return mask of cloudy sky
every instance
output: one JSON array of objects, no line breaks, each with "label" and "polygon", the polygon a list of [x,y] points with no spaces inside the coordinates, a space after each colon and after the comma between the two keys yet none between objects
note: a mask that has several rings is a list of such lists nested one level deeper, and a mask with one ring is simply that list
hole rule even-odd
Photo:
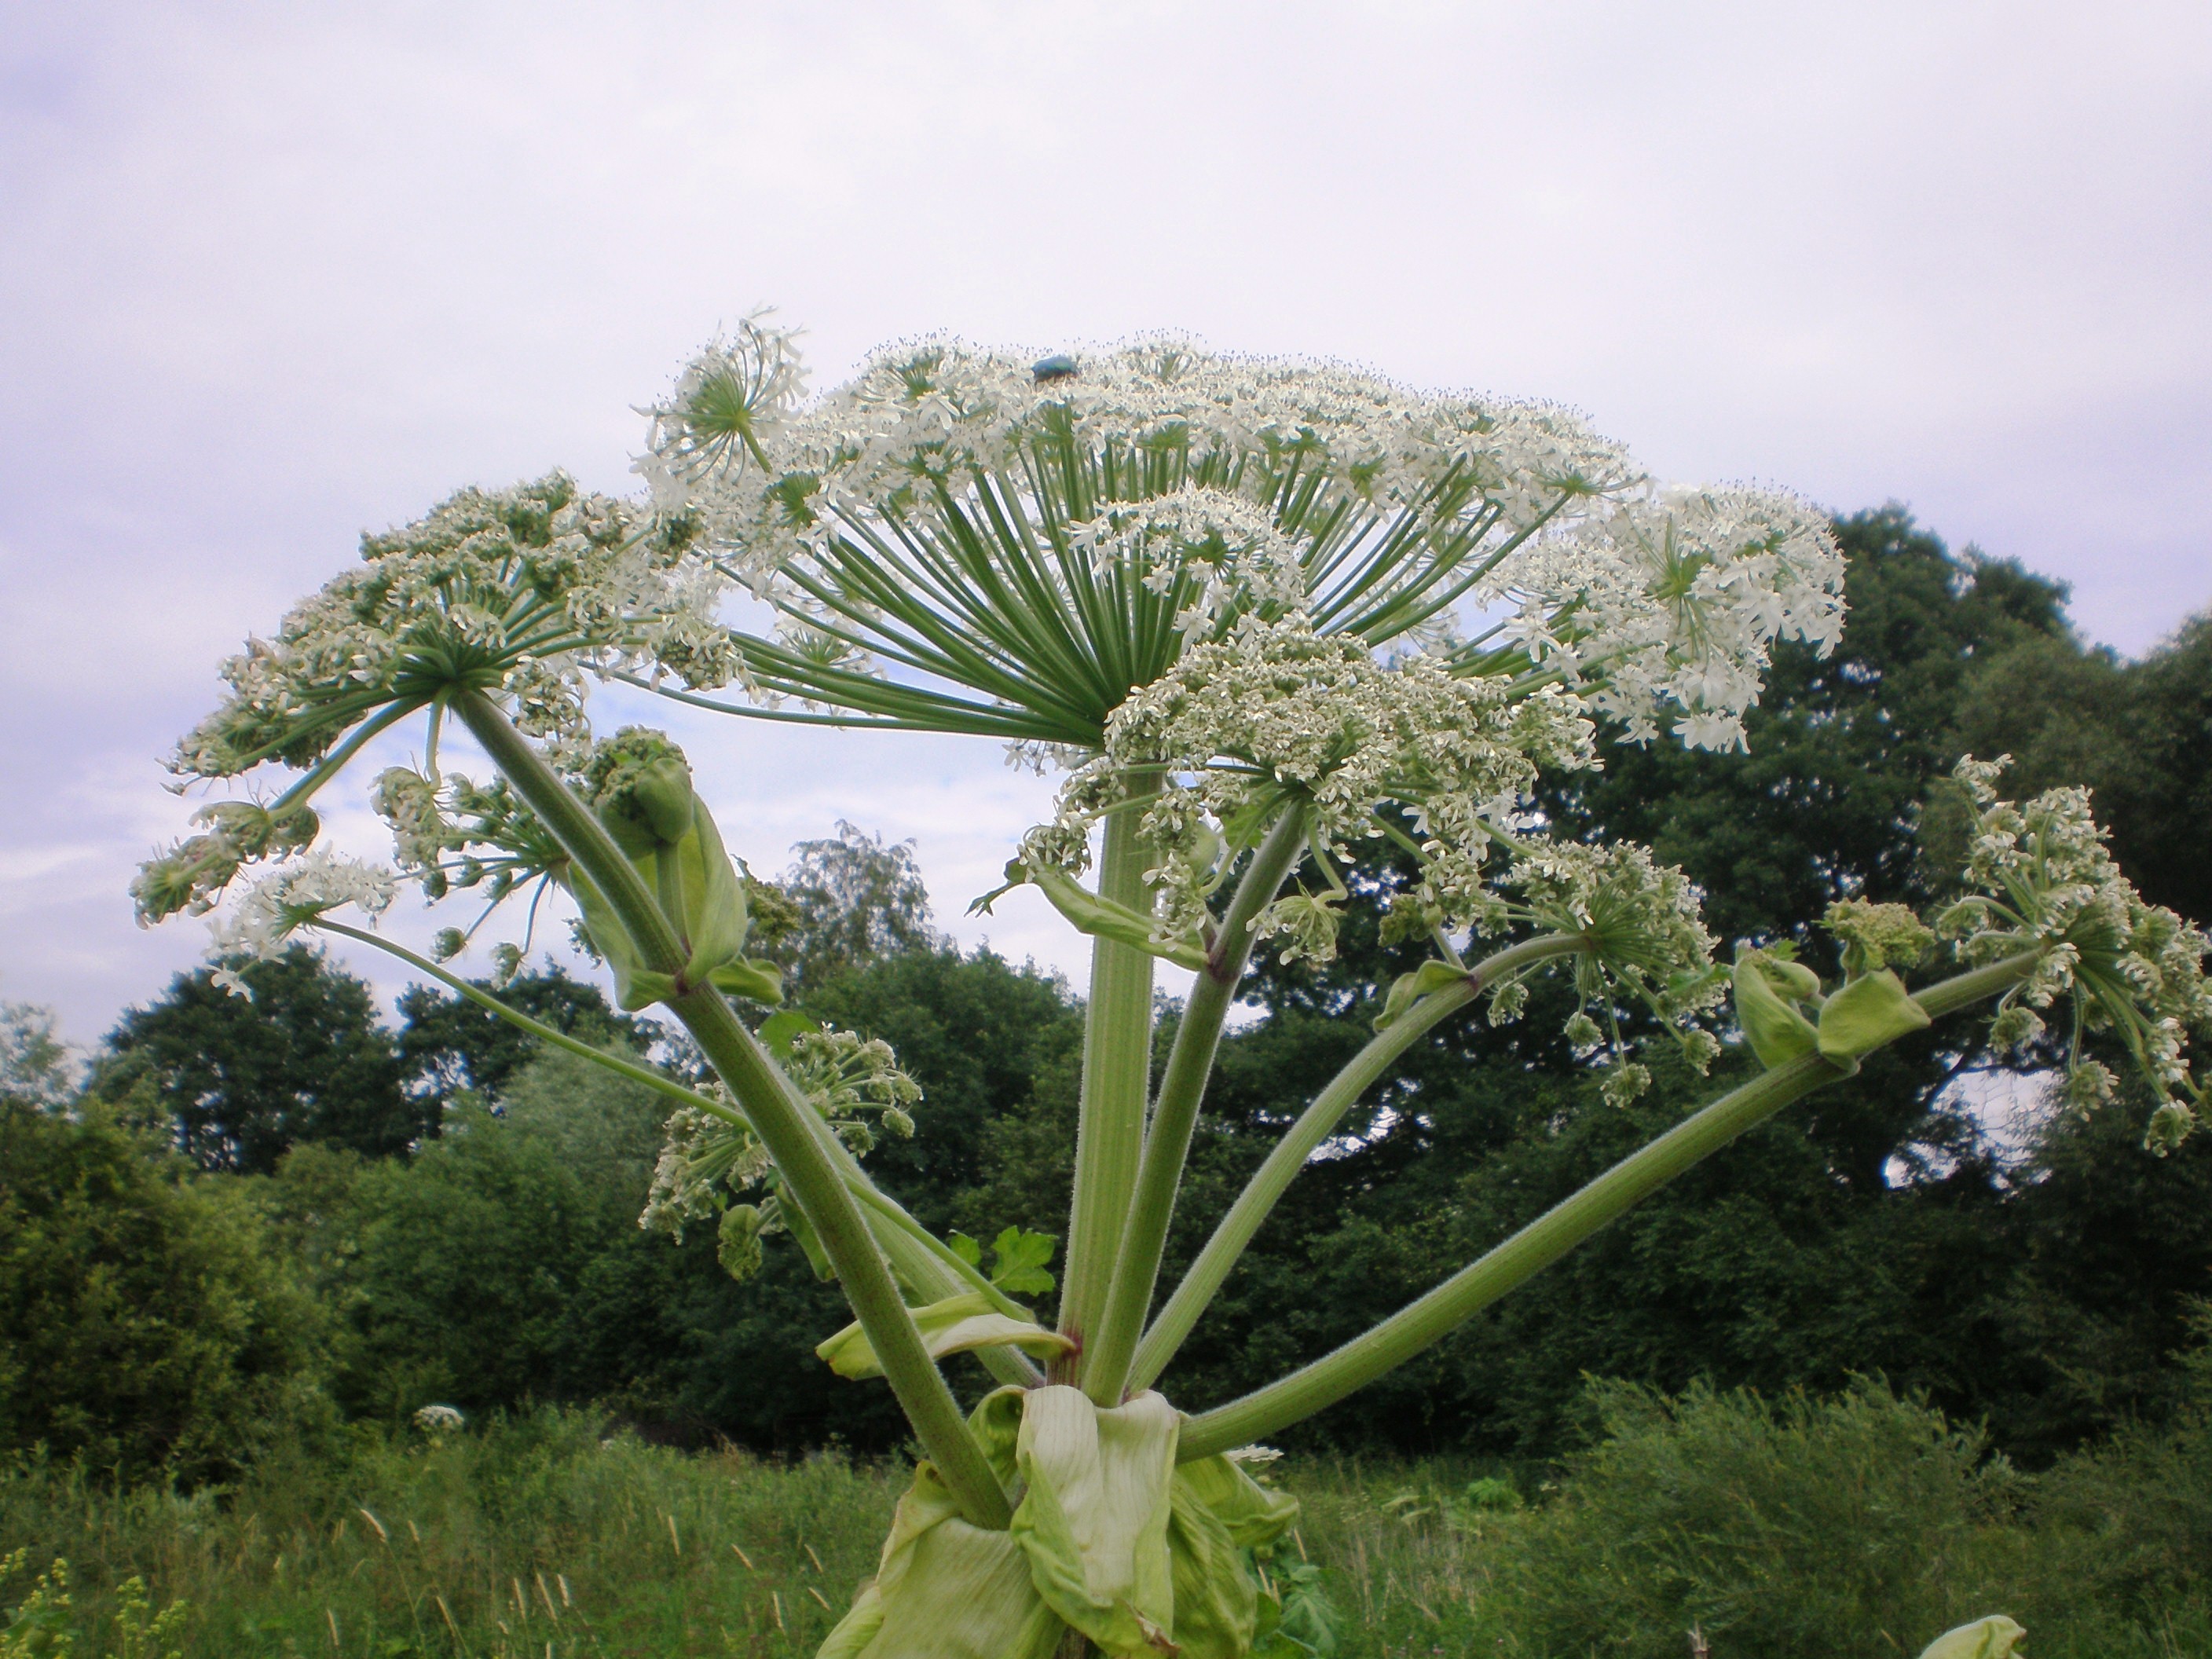
[{"label": "cloudy sky", "polygon": [[[568,468],[595,488],[623,489],[645,401],[720,323],[766,301],[805,327],[817,386],[833,384],[875,343],[927,330],[1048,349],[1168,327],[1233,349],[1354,358],[1411,382],[1570,401],[1666,477],[1780,482],[1840,510],[1901,499],[1943,535],[2069,580],[2087,635],[2138,653],[2212,598],[2212,12],[2201,3],[2077,4],[1228,3],[565,4],[132,5],[9,6],[0,64],[0,997],[51,1004],[82,1042],[202,950],[198,923],[136,932],[123,891],[136,860],[183,825],[155,759],[216,695],[215,665],[351,557],[359,531],[410,519],[453,488]],[[945,921],[987,886],[1047,789],[975,744],[811,736],[726,721],[684,727],[732,845],[764,870],[841,817],[917,845]],[[960,936],[1070,967],[1079,954],[1025,895]],[[358,815],[336,829],[366,852],[378,838]]]}]

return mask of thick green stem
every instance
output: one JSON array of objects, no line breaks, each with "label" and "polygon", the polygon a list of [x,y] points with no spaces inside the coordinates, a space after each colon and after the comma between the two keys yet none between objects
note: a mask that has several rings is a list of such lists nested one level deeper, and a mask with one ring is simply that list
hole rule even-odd
[{"label": "thick green stem", "polygon": [[1424,996],[1366,1045],[1320,1092],[1249,1182],[1143,1338],[1127,1385],[1138,1390],[1150,1386],[1174,1357],[1275,1205],[1343,1116],[1401,1055],[1447,1018],[1472,1003],[1485,988],[1536,962],[1575,953],[1581,943],[1570,936],[1547,936],[1509,947],[1474,967],[1465,981]]},{"label": "thick green stem", "polygon": [[[720,993],[706,985],[684,993],[667,1003],[738,1100],[812,1227],[917,1437],[972,1523],[999,1530],[1009,1524],[1011,1506],[923,1342],[846,1182],[813,1127],[817,1115],[738,1019]],[[673,929],[639,876],[583,802],[569,790],[536,750],[483,694],[466,689],[453,695],[453,708],[512,786],[606,899],[650,970],[678,975],[685,961]]]},{"label": "thick green stem", "polygon": [[1199,974],[1186,1003],[1147,1129],[1127,1226],[1122,1236],[1106,1305],[1084,1358],[1084,1387],[1093,1401],[1109,1408],[1120,1404],[1152,1294],[1185,1162],[1224,1024],[1254,947],[1253,926],[1297,861],[1306,834],[1306,812],[1296,805],[1284,814],[1255,853],[1221,921],[1206,969]]},{"label": "thick green stem", "polygon": [[[1084,1366],[1083,1346],[1103,1308],[1119,1244],[1127,1218],[1143,1145],[1152,1018],[1153,957],[1141,949],[1102,938],[1094,939],[1072,1208],[1060,1323],[1061,1331],[1079,1345],[1072,1362],[1055,1362],[1054,1376],[1063,1381],[1079,1381]],[[1100,897],[1145,914],[1150,911],[1139,813],[1124,810],[1106,818],[1098,889]]]},{"label": "thick green stem", "polygon": [[[1247,1396],[1189,1420],[1178,1438],[1178,1456],[1185,1461],[1211,1455],[1280,1430],[1329,1406],[1401,1364],[1546,1267],[1661,1187],[1792,1102],[1856,1069],[1830,1061],[1814,1052],[1773,1068],[1711,1103],[1617,1164],[1425,1295],[1328,1355]],[[2031,953],[1972,971],[1922,993],[1917,999],[1932,1018],[1997,994],[2026,975],[2038,958]]]},{"label": "thick green stem", "polygon": [[[1018,1319],[1031,1316],[920,1224],[893,1199],[876,1188],[842,1143],[831,1133],[823,1136],[894,1272],[908,1282],[926,1300],[935,1301],[968,1291],[981,1291],[1000,1311]],[[583,1058],[679,1103],[751,1128],[744,1115],[653,1069],[597,1048],[520,1012],[428,959],[374,933],[319,917],[313,926],[389,953],[544,1042]],[[1030,1387],[1043,1382],[1043,1374],[1026,1356],[1010,1347],[977,1350],[977,1358],[1000,1381]]]}]

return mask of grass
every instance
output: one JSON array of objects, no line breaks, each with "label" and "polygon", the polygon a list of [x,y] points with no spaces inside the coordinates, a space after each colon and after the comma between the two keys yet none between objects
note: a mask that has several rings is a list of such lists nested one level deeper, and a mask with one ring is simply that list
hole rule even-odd
[{"label": "grass", "polygon": [[[1694,1394],[1673,1403],[1623,1392],[1608,1408],[1613,1438],[1566,1470],[1560,1488],[1525,1507],[1510,1486],[1467,1468],[1295,1458],[1275,1467],[1304,1504],[1293,1547],[1316,1565],[1336,1613],[1338,1659],[1687,1655],[1692,1623],[1709,1632],[1712,1659],[1911,1655],[1951,1619],[2009,1610],[2030,1626],[2034,1659],[2179,1659],[2212,1654],[2212,1602],[2191,1561],[2202,1547],[2205,1495],[2131,1512],[2146,1482],[2115,1463],[2063,1477],[2043,1520],[2023,1506],[2023,1483],[1918,1407],[1878,1392],[1815,1405]],[[65,1557],[75,1583],[76,1659],[110,1655],[118,1595],[134,1576],[149,1586],[155,1608],[185,1603],[177,1644],[188,1659],[331,1655],[333,1659],[540,1659],[811,1655],[873,1565],[903,1472],[830,1455],[779,1464],[734,1451],[695,1456],[603,1433],[595,1416],[546,1411],[436,1440],[364,1434],[342,1459],[272,1459],[224,1492],[112,1492],[79,1471],[29,1465],[0,1480],[0,1558],[24,1549],[27,1565],[0,1589],[0,1609],[24,1602],[36,1572]],[[2201,1453],[2166,1448],[2159,1479],[2167,1491],[2200,1485]]]}]

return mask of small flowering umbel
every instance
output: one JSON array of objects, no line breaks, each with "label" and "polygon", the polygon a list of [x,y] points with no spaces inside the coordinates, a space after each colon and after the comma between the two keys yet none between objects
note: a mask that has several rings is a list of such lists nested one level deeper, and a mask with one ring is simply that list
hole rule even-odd
[{"label": "small flowering umbel", "polygon": [[1306,815],[1319,890],[1276,898],[1256,920],[1255,934],[1285,939],[1285,955],[1324,960],[1334,954],[1337,904],[1345,893],[1328,861],[1357,857],[1355,848],[1389,832],[1382,808],[1401,806],[1428,829],[1437,856],[1449,847],[1479,866],[1490,820],[1510,817],[1541,768],[1590,764],[1593,732],[1575,697],[1551,687],[1516,697],[1502,677],[1462,677],[1425,653],[1384,664],[1355,639],[1319,633],[1301,611],[1274,623],[1248,617],[1231,636],[1196,646],[1159,680],[1132,695],[1109,720],[1103,753],[1073,773],[1063,787],[1054,823],[1031,832],[1023,847],[1026,871],[1079,874],[1087,866],[1090,829],[1109,811],[1142,808],[1142,834],[1158,858],[1146,879],[1158,895],[1155,930],[1163,944],[1200,936],[1211,923],[1206,904],[1236,852],[1251,845],[1285,810]]},{"label": "small flowering umbel", "polygon": [[1999,799],[1995,785],[2010,757],[1987,763],[1968,757],[1954,774],[1976,811],[1965,880],[1977,891],[1948,908],[1935,926],[1964,962],[1978,964],[2033,951],[2039,957],[2033,973],[2002,1002],[1992,1036],[2003,1046],[2023,1045],[2041,1033],[2041,1013],[2063,997],[2072,1005],[2063,1098],[2084,1109],[2111,1096],[2114,1081],[2108,1067],[2080,1054],[2083,1033],[2113,1033],[2161,1098],[2149,1127],[2148,1145],[2163,1152],[2185,1138],[2205,1097],[2185,1054],[2191,1034],[2212,1034],[2212,986],[2203,969],[2212,939],[2169,909],[2145,903],[2113,862],[2084,788],[2057,787],[2020,805]]},{"label": "small flowering umbel", "polygon": [[313,926],[330,912],[352,904],[373,921],[388,908],[397,887],[392,872],[380,866],[317,848],[289,863],[276,866],[233,902],[212,929],[216,956],[222,963],[215,977],[226,988],[244,994],[246,986],[236,969],[240,959],[272,960],[281,957],[295,932]]},{"label": "small flowering umbel", "polygon": [[[679,1107],[670,1119],[640,1227],[669,1232],[680,1242],[687,1224],[718,1217],[720,1261],[737,1279],[748,1278],[761,1265],[761,1238],[779,1231],[792,1231],[819,1268],[821,1257],[799,1211],[785,1199],[767,1150],[744,1123],[720,1084],[710,1084],[705,1092],[732,1108],[721,1115],[692,1106]],[[922,1098],[920,1086],[901,1070],[889,1045],[848,1031],[817,1028],[801,1016],[787,1013],[773,1016],[761,1035],[813,1108],[856,1158],[872,1150],[878,1128],[909,1138],[916,1128],[910,1109]],[[756,1201],[735,1202],[764,1186],[769,1190]]]},{"label": "small flowering umbel", "polygon": [[285,857],[312,844],[319,829],[317,815],[304,805],[272,810],[250,801],[222,801],[204,807],[194,817],[207,828],[143,865],[130,889],[142,927],[178,913],[204,915],[245,864],[265,859]]}]

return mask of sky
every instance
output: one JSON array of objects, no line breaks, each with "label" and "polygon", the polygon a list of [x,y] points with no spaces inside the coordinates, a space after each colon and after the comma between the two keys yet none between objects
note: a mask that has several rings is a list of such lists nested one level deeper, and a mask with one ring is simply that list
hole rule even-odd
[{"label": "sky", "polygon": [[[765,302],[804,328],[817,387],[834,386],[877,343],[929,331],[1045,349],[1172,329],[1228,349],[1352,359],[1407,382],[1571,403],[1666,479],[1778,483],[1844,512],[1900,500],[1942,536],[2068,580],[2084,635],[2137,654],[2212,599],[2212,9],[2203,5],[1462,3],[896,3],[160,5],[7,6],[0,43],[0,995],[51,1006],[82,1044],[204,951],[201,923],[136,930],[125,890],[137,861],[186,827],[158,757],[216,700],[219,660],[353,558],[361,531],[405,522],[463,483],[502,484],[563,465],[592,488],[625,492],[647,402],[720,325]],[[942,923],[961,939],[1080,975],[1080,945],[1030,893],[963,920],[1051,791],[975,740],[808,733],[706,716],[676,722],[732,848],[769,873],[841,819],[915,846]],[[381,834],[358,806],[331,821],[339,843],[373,854]],[[388,926],[408,940],[441,923],[403,898]],[[667,718],[610,696],[597,719]],[[389,993],[384,958],[348,959]]]}]

